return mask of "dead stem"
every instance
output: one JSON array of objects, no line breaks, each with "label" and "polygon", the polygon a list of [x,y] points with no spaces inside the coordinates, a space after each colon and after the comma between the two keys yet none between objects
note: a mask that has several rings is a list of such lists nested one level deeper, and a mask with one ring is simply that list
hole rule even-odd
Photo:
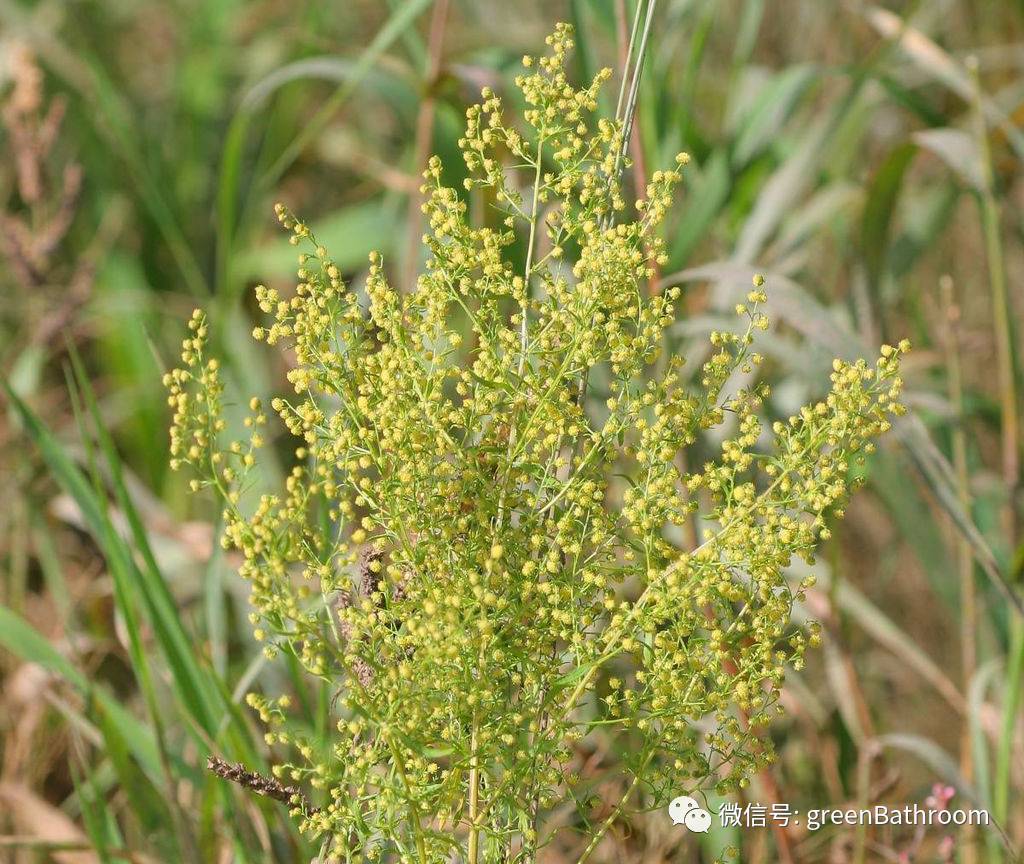
[{"label": "dead stem", "polygon": [[308,814],[319,813],[319,808],[313,807],[302,791],[295,787],[285,785],[275,778],[262,775],[248,770],[240,764],[231,764],[218,757],[210,756],[207,761],[208,770],[220,777],[252,791],[259,795],[271,798],[292,807],[298,807]]}]

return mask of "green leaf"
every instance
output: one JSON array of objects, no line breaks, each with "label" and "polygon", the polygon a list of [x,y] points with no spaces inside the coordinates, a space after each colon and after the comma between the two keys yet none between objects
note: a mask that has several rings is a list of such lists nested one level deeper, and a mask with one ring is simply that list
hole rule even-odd
[{"label": "green leaf", "polygon": [[801,99],[818,76],[818,70],[813,65],[797,65],[789,67],[775,76],[759,95],[756,106],[742,123],[732,150],[732,161],[734,168],[741,168],[748,163],[772,142]]},{"label": "green leaf", "polygon": [[981,191],[985,185],[982,155],[973,136],[964,130],[952,128],[934,128],[920,131],[914,134],[914,141],[921,147],[934,154],[950,168],[974,191]]},{"label": "green leaf", "polygon": [[929,514],[927,501],[923,498],[920,485],[906,482],[908,464],[892,452],[884,450],[875,454],[873,461],[877,469],[871,472],[871,485],[879,494],[886,506],[894,525],[916,554],[936,596],[941,599],[947,610],[957,609],[959,598],[947,544],[935,520],[924,514]]},{"label": "green leaf", "polygon": [[[217,677],[207,663],[197,657],[192,638],[184,629],[176,602],[160,570],[150,546],[145,528],[125,485],[119,456],[100,414],[94,393],[76,354],[71,355],[80,388],[93,421],[97,437],[111,475],[112,486],[119,505],[127,519],[133,541],[144,566],[136,567],[129,547],[121,542],[122,558],[129,563],[142,597],[155,636],[172,671],[172,684],[194,720],[210,738],[217,740],[225,718],[230,718],[232,754],[241,759],[254,760],[258,758],[245,726],[226,695],[226,686]],[[107,519],[108,546],[117,549],[119,538]]]},{"label": "green leaf", "polygon": [[117,829],[97,787],[94,776],[81,777],[79,768],[72,759],[68,765],[81,813],[81,821],[95,853],[101,864],[108,864],[113,860],[108,851],[110,847],[120,845],[116,836]]},{"label": "green leaf", "polygon": [[709,230],[727,200],[731,185],[728,155],[723,149],[713,153],[706,162],[700,175],[687,189],[682,217],[673,240],[669,245],[670,253],[669,269],[674,269],[684,265],[695,248]]},{"label": "green leaf", "polygon": [[945,115],[932,107],[928,100],[915,90],[905,86],[890,75],[881,71],[875,70],[872,77],[882,85],[893,100],[915,114],[921,120],[930,127],[942,125],[945,121]]},{"label": "green leaf", "polygon": [[[302,59],[279,67],[260,79],[245,92],[228,128],[221,156],[217,190],[217,224],[218,293],[224,295],[224,303],[231,303],[247,275],[255,275],[245,271],[245,262],[236,262],[235,255],[245,246],[247,235],[243,228],[249,221],[262,215],[250,212],[252,202],[243,195],[243,163],[253,117],[280,89],[292,83],[313,80],[336,81],[344,87],[354,82],[372,85],[377,94],[392,105],[396,113],[409,115],[414,112],[418,104],[418,93],[408,82],[385,70],[366,70],[358,62],[348,58],[321,56]],[[248,205],[240,212],[241,205]]]},{"label": "green leaf", "polygon": [[[106,505],[50,432],[20,398],[4,382],[8,396],[29,435],[39,448],[46,463],[57,481],[74,500],[80,509],[90,532],[102,550],[115,580],[115,593],[128,622],[134,622],[134,612],[130,599],[137,591],[142,594],[156,638],[172,671],[172,678],[177,692],[193,719],[210,735],[215,730],[217,714],[214,710],[212,694],[192,653],[192,641],[183,631],[177,609],[145,543],[139,547],[147,566],[141,568],[136,565],[133,552],[116,532],[106,512]],[[136,539],[144,535],[133,508],[129,506],[126,513]],[[122,492],[116,460],[110,467],[116,472],[115,482]],[[130,638],[137,637],[137,625],[132,623]]]},{"label": "green leaf", "polygon": [[890,244],[890,226],[904,177],[917,151],[916,145],[907,142],[893,150],[879,168],[870,184],[863,214],[861,236],[865,263],[872,285],[877,286],[885,272]]},{"label": "green leaf", "polygon": [[116,772],[119,786],[128,796],[133,813],[138,817],[149,838],[160,837],[164,842],[159,844],[166,851],[177,848],[174,842],[174,832],[166,830],[172,825],[170,812],[154,785],[132,756],[127,740],[103,703],[96,704],[95,717],[105,741],[104,755],[109,758]]},{"label": "green leaf", "polygon": [[[398,216],[382,196],[340,210],[314,223],[311,227],[318,242],[327,248],[338,267],[344,271],[350,271],[366,265],[369,252],[376,250],[386,255],[393,251],[395,239],[394,226]],[[266,280],[293,277],[297,266],[295,248],[283,237],[273,242],[237,255],[235,275],[240,278],[257,278]]]},{"label": "green leaf", "polygon": [[349,77],[324,104],[318,113],[308,122],[261,179],[261,185],[266,187],[274,184],[302,152],[323,130],[336,112],[347,100],[360,84],[363,78],[406,29],[413,26],[418,16],[432,4],[435,0],[405,0],[390,16],[359,58]]},{"label": "green leaf", "polygon": [[[91,698],[102,707],[125,741],[130,752],[153,780],[161,777],[160,757],[151,729],[139,721],[102,687],[92,682],[52,646],[50,642],[21,617],[5,607],[0,606],[0,644],[12,654],[27,662],[35,663],[55,674],[72,686],[85,699]],[[194,779],[194,773],[180,759],[175,761],[177,770],[184,776]]]},{"label": "green leaf", "polygon": [[718,816],[722,804],[730,800],[729,798],[713,792],[708,794],[705,803],[705,807],[713,816],[710,829],[705,833],[698,835],[701,849],[708,861],[718,861],[728,849],[739,851],[742,847],[742,837],[739,828],[733,825],[723,826]]}]

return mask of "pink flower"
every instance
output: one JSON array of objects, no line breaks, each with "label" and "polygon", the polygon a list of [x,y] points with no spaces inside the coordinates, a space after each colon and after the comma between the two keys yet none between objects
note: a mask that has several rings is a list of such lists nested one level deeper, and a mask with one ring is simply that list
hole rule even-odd
[{"label": "pink flower", "polygon": [[943,810],[947,809],[949,802],[955,796],[956,791],[953,786],[937,783],[932,786],[932,794],[925,801],[926,806],[936,810]]}]

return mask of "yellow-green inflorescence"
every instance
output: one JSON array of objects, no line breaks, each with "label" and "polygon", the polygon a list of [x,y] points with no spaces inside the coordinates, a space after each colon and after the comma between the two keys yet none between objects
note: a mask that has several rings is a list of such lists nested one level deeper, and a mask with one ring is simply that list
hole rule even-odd
[{"label": "yellow-green inflorescence", "polygon": [[[784,572],[794,555],[809,560],[850,491],[852,469],[899,410],[899,359],[909,346],[885,347],[876,364],[835,362],[830,393],[785,422],[762,429],[764,385],[725,393],[735,372],[759,365],[753,335],[767,326],[763,280],[756,276],[735,333],[713,333],[711,356],[691,382],[677,357],[656,362],[679,289],[651,296],[645,287],[663,250],[656,228],[669,207],[682,167],[656,172],[629,219],[617,179],[620,125],[593,117],[605,70],[581,90],[563,72],[572,30],[563,24],[549,39],[549,55],[524,59],[525,133],[506,126],[501,99],[488,89],[468,113],[462,148],[472,179],[466,182],[504,212],[498,228],[472,226],[464,194],[444,186],[437,157],[424,173],[427,264],[413,291],[402,295],[389,284],[380,255],[372,255],[362,303],[307,226],[280,205],[277,216],[302,251],[294,296],[258,287],[257,302],[270,319],[253,337],[293,350],[292,393],[270,406],[299,444],[283,491],[245,504],[268,416],[257,399],[248,406],[249,440],[225,444],[220,369],[206,354],[207,323],[195,313],[179,369],[169,374],[172,464],[196,469],[194,487],[213,486],[225,502],[223,545],[240,551],[251,592],[253,625],[269,656],[287,651],[334,692],[335,734],[329,748],[303,737],[285,698],[254,694],[249,701],[268,725],[267,741],[290,748],[295,760],[275,770],[289,782],[308,784],[321,807],[294,813],[325,844],[324,860],[446,861],[467,847],[483,861],[531,860],[552,835],[551,809],[574,801],[577,827],[602,812],[574,774],[587,737],[602,736],[621,752],[639,804],[708,785],[732,789],[770,759],[770,745],[757,733],[777,709],[784,670],[817,635],[791,625],[792,605],[808,584],[792,586]],[[729,416],[731,432],[713,462],[686,472],[679,454]],[[701,501],[703,535],[685,552],[667,538],[694,516]]]}]

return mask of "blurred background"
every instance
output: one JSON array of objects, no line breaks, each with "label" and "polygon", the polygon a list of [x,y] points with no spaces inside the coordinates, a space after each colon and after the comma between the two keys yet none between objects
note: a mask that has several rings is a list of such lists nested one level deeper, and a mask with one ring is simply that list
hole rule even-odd
[{"label": "blurred background", "polygon": [[[465,107],[486,84],[508,96],[523,53],[536,53],[557,19],[577,26],[576,77],[621,66],[634,0],[352,0],[330,4],[292,0],[0,0],[0,373],[7,384],[0,408],[0,860],[18,862],[310,861],[317,853],[290,825],[283,806],[242,794],[203,770],[210,753],[264,770],[276,760],[242,699],[254,685],[295,693],[312,734],[327,735],[325,697],[285,661],[265,664],[248,631],[245,589],[215,543],[217,512],[167,470],[167,412],[160,374],[173,364],[192,307],[208,309],[235,402],[280,390],[285,361],[251,344],[256,280],[287,289],[296,257],[272,214],[278,199],[302,215],[355,282],[371,249],[382,250],[396,284],[411,285],[419,263],[418,172],[431,152],[443,156],[451,185],[462,187],[457,141]],[[784,714],[770,730],[780,757],[735,803],[809,807],[899,806],[987,808],[1000,827],[977,831],[785,826],[728,828],[689,838],[658,810],[617,822],[593,859],[608,862],[711,861],[729,845],[747,862],[1012,861],[1024,844],[1024,645],[1020,483],[1022,374],[1019,337],[1024,306],[1024,3],[1013,0],[930,0],[873,4],[849,0],[660,0],[642,86],[627,182],[634,185],[685,149],[693,156],[679,201],[664,227],[670,257],[653,288],[683,285],[682,311],[669,336],[669,350],[697,357],[708,331],[722,325],[754,269],[766,273],[773,327],[761,343],[774,393],[768,411],[784,416],[826,387],[832,357],[871,356],[882,341],[913,340],[906,382],[912,412],[869,463],[865,485],[814,566],[820,581],[797,615],[823,621],[825,642],[787,682]],[[616,754],[594,744],[578,757],[586,781],[616,801]],[[581,852],[570,833],[543,860],[573,863]],[[288,470],[286,447],[267,478]],[[617,78],[601,110],[613,114]]]}]

